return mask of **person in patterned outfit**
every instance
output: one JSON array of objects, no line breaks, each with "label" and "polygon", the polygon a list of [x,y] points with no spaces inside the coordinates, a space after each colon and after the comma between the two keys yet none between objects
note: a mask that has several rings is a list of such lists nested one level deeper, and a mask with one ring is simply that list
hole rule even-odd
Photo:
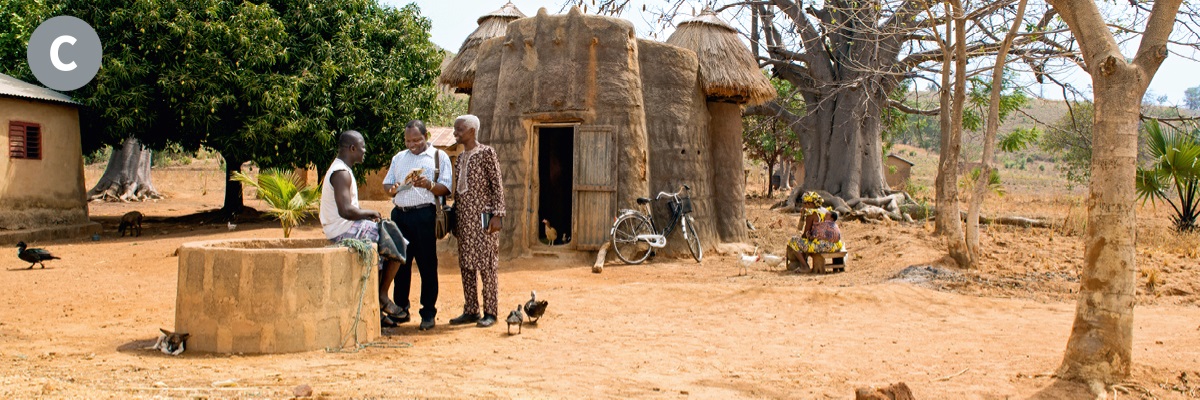
[{"label": "person in patterned outfit", "polygon": [[[454,133],[457,143],[463,145],[464,151],[459,157],[454,185],[454,204],[457,220],[454,234],[458,242],[459,259],[465,300],[463,314],[449,321],[450,325],[458,325],[476,322],[478,327],[490,327],[496,323],[498,310],[498,284],[497,277],[499,236],[505,211],[502,176],[496,152],[493,148],[479,143],[475,138],[480,124],[478,117],[471,115],[462,115],[455,120]],[[483,315],[480,317],[477,291],[477,278],[482,281]]]},{"label": "person in patterned outfit", "polygon": [[801,235],[792,237],[787,246],[787,258],[789,269],[797,271],[807,270],[811,268],[808,263],[808,259],[817,253],[829,253],[841,251],[844,247],[836,221],[837,213],[819,205],[823,203],[821,196],[815,192],[808,192],[802,195],[803,209],[802,218],[798,227],[801,231]]}]

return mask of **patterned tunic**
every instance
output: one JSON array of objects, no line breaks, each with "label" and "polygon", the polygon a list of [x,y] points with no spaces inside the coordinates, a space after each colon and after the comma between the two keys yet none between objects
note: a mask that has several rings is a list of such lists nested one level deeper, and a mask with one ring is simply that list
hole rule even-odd
[{"label": "patterned tunic", "polygon": [[458,165],[460,178],[456,184],[454,207],[457,214],[455,233],[459,248],[459,259],[463,282],[465,299],[464,312],[469,314],[478,312],[479,308],[476,285],[476,274],[483,283],[484,313],[496,316],[498,309],[497,299],[498,289],[497,273],[498,259],[498,233],[487,233],[481,219],[482,213],[492,213],[497,216],[505,216],[505,206],[503,192],[503,182],[495,149],[480,143],[476,148],[462,155]]},{"label": "patterned tunic", "polygon": [[805,211],[805,219],[810,215],[815,215],[817,220],[811,227],[809,231],[800,236],[793,236],[788,244],[789,248],[799,253],[828,253],[841,251],[844,245],[840,237],[840,231],[833,219],[829,217],[829,210],[823,207]]}]

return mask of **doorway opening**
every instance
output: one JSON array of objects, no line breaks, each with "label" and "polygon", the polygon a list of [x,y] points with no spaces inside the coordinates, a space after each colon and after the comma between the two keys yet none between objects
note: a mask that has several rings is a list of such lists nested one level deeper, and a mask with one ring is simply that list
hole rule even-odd
[{"label": "doorway opening", "polygon": [[564,245],[570,243],[571,239],[573,210],[573,182],[574,126],[565,127],[538,127],[539,142],[538,157],[539,201],[537,238],[540,243],[550,245]]}]

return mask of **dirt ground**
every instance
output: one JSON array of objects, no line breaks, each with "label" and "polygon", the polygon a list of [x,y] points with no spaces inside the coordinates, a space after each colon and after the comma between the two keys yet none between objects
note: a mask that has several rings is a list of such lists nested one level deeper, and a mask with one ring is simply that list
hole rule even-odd
[{"label": "dirt ground", "polygon": [[[15,257],[5,258],[0,276],[7,293],[0,303],[0,398],[288,398],[296,385],[309,384],[319,398],[853,398],[854,388],[905,381],[919,399],[1088,398],[1086,389],[1048,377],[1060,363],[1074,313],[1074,292],[1082,262],[1079,191],[1048,194],[1015,192],[987,203],[988,213],[1048,218],[1060,224],[1054,229],[988,228],[982,238],[987,255],[979,270],[965,271],[950,267],[927,223],[841,226],[853,256],[844,274],[795,275],[757,263],[746,276],[739,276],[734,255],[708,254],[703,263],[660,259],[635,267],[610,262],[601,274],[592,274],[588,260],[537,258],[501,262],[501,310],[526,300],[531,289],[551,303],[540,325],[508,337],[502,324],[489,329],[447,326],[447,320],[460,312],[463,300],[455,258],[441,257],[438,326],[430,332],[417,332],[415,322],[387,330],[377,346],[354,353],[313,352],[281,355],[218,355],[187,353],[175,358],[149,349],[160,327],[173,327],[178,260],[173,254],[183,242],[223,238],[281,238],[278,225],[245,217],[232,232],[224,223],[170,219],[219,207],[222,197],[220,173],[212,160],[155,170],[153,183],[169,198],[144,204],[93,203],[90,212],[106,228],[100,241],[82,239],[35,243],[64,258],[32,271]],[[1196,237],[1163,233],[1167,216],[1161,208],[1140,210],[1140,297],[1135,320],[1133,380],[1113,393],[1115,398],[1200,398],[1200,264]],[[766,209],[777,198],[749,200],[753,242],[779,255],[796,218]],[[122,238],[114,232],[119,215],[135,209],[149,216],[142,238]],[[319,227],[311,222],[292,236],[321,237]],[[100,166],[87,167],[89,187],[100,176]],[[367,206],[386,212],[387,202],[366,202]],[[257,200],[246,200],[249,207],[264,208]]]}]

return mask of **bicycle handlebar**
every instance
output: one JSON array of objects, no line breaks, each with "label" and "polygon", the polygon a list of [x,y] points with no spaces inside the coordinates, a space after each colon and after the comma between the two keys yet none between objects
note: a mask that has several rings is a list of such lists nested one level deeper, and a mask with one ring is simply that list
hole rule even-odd
[{"label": "bicycle handlebar", "polygon": [[690,191],[690,186],[685,184],[681,186],[679,191],[672,193],[663,192],[659,192],[655,199],[658,200],[664,197],[669,197],[674,198],[678,201],[678,196],[685,191]]}]

